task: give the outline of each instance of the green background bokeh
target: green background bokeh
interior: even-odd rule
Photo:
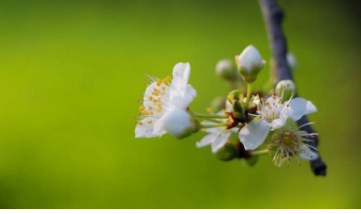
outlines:
[[[294,162],[288,167],[276,168],[269,157],[263,156],[254,168],[244,167],[239,161],[225,162],[218,161],[209,148],[197,149],[194,143],[204,135],[198,134],[179,141],[167,135],[159,139],[134,139],[134,118],[137,114],[139,105],[136,101],[144,91],[145,72],[162,78],[170,74],[176,62],[190,62],[192,67],[190,82],[199,93],[190,108],[203,113],[214,97],[227,95],[229,88],[214,74],[215,63],[222,58],[232,58],[250,44],[256,46],[266,60],[271,57],[266,32],[257,1],[226,0],[192,1],[100,1],[0,1],[0,208],[360,208],[361,188],[360,99],[360,25],[359,14],[354,5],[340,1],[279,1],[286,12],[284,27],[290,50],[297,56],[298,66],[295,75],[300,95],[312,101],[318,108],[319,112],[310,116],[310,120],[320,122],[315,127],[321,138],[320,151],[328,166],[328,177],[314,177],[306,160],[299,166]],[[256,86],[260,87],[267,80],[268,71],[263,71]]]

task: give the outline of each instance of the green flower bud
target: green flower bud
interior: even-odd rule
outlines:
[[[254,166],[258,161],[259,155],[252,155],[251,157],[244,159],[242,159],[243,164],[246,166]]]
[[[226,144],[225,144],[223,148],[220,149],[217,153],[217,158],[220,160],[225,161],[229,161],[233,159],[237,156],[237,150],[233,144],[228,143]]]
[[[226,101],[227,100],[223,97],[217,97],[211,102],[210,107],[213,113],[217,113],[223,109],[225,109]]]
[[[236,56],[236,62],[238,70],[238,71],[247,83],[251,83],[255,81],[259,72],[262,70],[264,63],[261,56],[259,52],[254,46],[250,45],[240,54],[240,55]]]
[[[236,66],[232,62],[231,60],[227,59],[223,59],[218,62],[215,69],[217,76],[218,76],[226,80],[235,81],[237,80],[237,75],[238,75]]]
[[[289,80],[283,80],[279,82],[276,87],[276,92],[277,96],[279,96],[284,101],[289,100],[291,97],[295,92],[295,87],[296,87],[293,81]]]
[[[234,100],[242,100],[243,98],[243,93],[239,90],[234,90],[230,92],[227,97],[228,101],[232,104]]]
[[[238,119],[244,119],[245,117],[245,111],[240,102],[240,100],[237,100],[235,99],[232,104],[233,110],[233,116]]]

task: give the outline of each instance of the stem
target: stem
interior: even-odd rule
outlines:
[[[207,119],[211,118],[226,119],[230,116],[224,115],[213,115],[207,114],[197,113],[193,112],[193,116],[199,118],[203,118]]]
[[[282,29],[282,22],[284,18],[284,13],[278,5],[276,0],[259,0],[264,19],[266,26],[271,48],[272,53],[275,63],[276,79],[276,83],[281,80],[288,79],[293,80],[291,71],[287,62],[286,56],[287,52],[287,45],[285,36]],[[325,163],[322,159],[320,153],[318,158],[310,162],[312,169],[315,175],[325,176],[327,167]],[[309,133],[316,133],[311,126],[305,126],[300,129]],[[297,121],[300,126],[309,122],[306,116],[304,116],[299,120]],[[315,142],[309,142],[309,144],[317,148],[318,142],[318,136],[312,139]]]
[[[246,106],[247,108],[245,109],[248,109],[250,99],[252,90],[252,84],[251,83],[247,83],[247,93],[246,102]]]
[[[251,151],[250,153],[253,155],[254,155],[268,154],[269,153],[268,149],[264,149],[264,150]]]
[[[227,127],[227,124],[225,123],[220,123],[218,124],[214,124],[206,125],[202,124],[201,123],[200,128],[208,128],[223,127]]]
[[[214,123],[223,123],[223,121],[217,119],[205,118],[203,119]]]

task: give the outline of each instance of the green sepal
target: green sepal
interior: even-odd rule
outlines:
[[[230,143],[228,143],[220,149],[216,154],[218,159],[224,161],[229,161],[233,159],[237,156],[237,151],[236,147],[232,144]]]

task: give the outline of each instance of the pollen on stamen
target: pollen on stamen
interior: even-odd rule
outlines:
[[[159,79],[156,84],[157,84],[158,88],[162,83],[162,80],[160,79]]]
[[[145,110],[145,107],[144,106],[140,106],[139,109],[141,111]]]
[[[147,123],[150,125],[151,123],[152,125],[152,120],[149,120]]]
[[[138,122],[139,125],[143,125],[143,123],[142,122]]]
[[[274,90],[271,90],[270,93],[272,96],[274,94]]]
[[[149,100],[152,101],[153,99],[153,97],[151,96],[149,96]]]

